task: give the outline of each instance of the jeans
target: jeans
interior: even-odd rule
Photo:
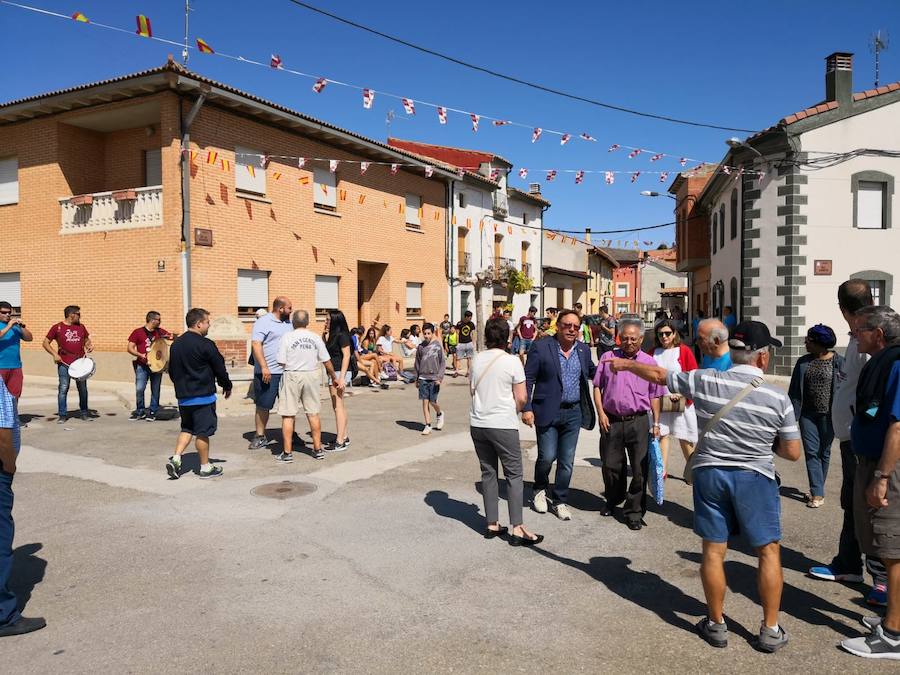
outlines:
[[[140,413],[145,410],[145,392],[148,381],[151,389],[151,397],[149,411],[154,414],[158,411],[159,405],[162,376],[162,372],[153,373],[147,365],[141,364],[135,364],[136,406],[136,412]]]
[[[64,419],[67,415],[67,397],[71,381],[68,370],[68,366],[62,364],[58,364],[58,376],[59,380],[58,391],[58,416]],[[86,381],[76,381],[76,385],[79,399],[79,411],[83,413],[88,413],[88,393]]]
[[[556,418],[550,425],[537,427],[538,458],[535,465],[534,474],[533,492],[545,490],[549,487],[549,475],[553,462],[557,461],[557,466],[554,485],[548,496],[553,503],[565,503],[572,475],[576,448],[582,421],[580,407],[577,402],[572,408],[560,408]]]
[[[12,548],[14,535],[14,523],[12,515],[13,503],[13,497],[12,484],[13,478],[10,474],[0,471],[0,627],[16,622],[20,615],[15,594],[9,590],[9,580],[12,572],[13,556]]]
[[[831,447],[834,437],[834,433],[830,413],[815,414],[811,413],[802,413],[798,421],[804,448],[807,472],[809,481],[811,496],[824,497],[824,488],[829,466]]]

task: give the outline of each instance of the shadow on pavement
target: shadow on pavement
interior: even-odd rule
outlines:
[[[181,476],[185,475],[189,473],[199,474],[200,467],[199,456],[196,452],[186,452],[182,455]],[[227,463],[227,460],[223,459],[210,458],[210,463]]]
[[[479,507],[475,504],[465,502],[451,498],[446,492],[434,490],[428,492],[423,501],[433,509],[436,514],[442,517],[456,520],[480,534],[486,529],[485,519],[479,512]]]
[[[786,498],[801,502],[806,502],[806,496],[798,489],[792,486],[781,486],[779,489],[780,496]]]
[[[42,543],[33,543],[20,546],[12,551],[12,571],[9,584],[10,590],[16,594],[18,601],[18,611],[22,611],[30,600],[33,588],[44,579],[47,565],[46,561],[35,554],[43,548]]]
[[[402,420],[397,420],[396,424],[407,429],[415,431],[422,431],[424,428],[424,422],[418,422]]]

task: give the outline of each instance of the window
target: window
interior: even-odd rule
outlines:
[[[735,317],[739,316],[738,291],[738,283],[736,277],[732,277],[730,281],[730,306]]]
[[[406,284],[406,315],[408,318],[415,317],[417,318],[422,316],[422,291],[423,283],[411,282]]]
[[[719,230],[720,238],[719,247],[724,249],[725,239],[726,211],[724,203],[720,205],[719,216]]]
[[[859,181],[857,197],[857,228],[862,229],[884,229],[884,206],[885,184],[880,182],[868,181]]]
[[[406,198],[405,221],[407,226],[418,229],[421,227],[420,218],[420,213],[422,206],[421,196],[409,193],[407,193]]]
[[[616,312],[619,313],[628,313],[630,309],[630,307],[628,303],[617,303],[616,306]]]
[[[339,276],[315,275],[315,313],[317,318],[324,318],[329,311],[338,309],[339,301]]]
[[[235,146],[235,186],[237,191],[246,192],[264,196],[266,192],[266,181],[265,168],[261,151],[239,146]]]
[[[470,303],[471,291],[461,291],[460,296],[460,317],[466,311],[470,309]]]
[[[875,305],[885,305],[885,281],[881,280],[870,280],[868,282],[872,293],[873,299]]]
[[[19,202],[18,169],[18,160],[16,156],[12,157],[0,158],[0,205],[15,204]]]
[[[730,205],[730,239],[734,240],[737,236],[738,230],[738,196],[737,189],[733,189],[731,194]]]
[[[21,314],[21,292],[20,273],[0,273],[0,301],[8,302],[13,308],[13,312],[16,316]]]
[[[717,245],[718,240],[717,236],[718,224],[718,214],[713,214],[711,231],[712,235],[712,252],[716,253],[718,248]]]
[[[157,148],[144,151],[145,179],[144,186],[158,186],[162,184],[162,177],[161,150]]]
[[[629,297],[629,283],[625,282],[617,282],[616,285],[616,297]]]
[[[522,217],[522,221],[523,225],[528,225],[529,221],[529,215],[527,212],[523,212]]]
[[[250,269],[239,269],[237,283],[238,312],[239,316],[253,316],[257,310],[268,307],[268,287],[269,271]]]
[[[465,193],[461,192],[459,193],[458,194],[458,206],[461,208],[465,208],[466,204],[466,198]]]
[[[336,192],[336,175],[327,169],[321,168],[317,168],[313,170],[314,178],[314,187],[313,191],[314,199],[314,207],[334,211],[336,210],[337,195]]]

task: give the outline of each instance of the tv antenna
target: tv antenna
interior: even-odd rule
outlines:
[[[876,89],[879,86],[880,72],[880,53],[887,50],[889,41],[887,31],[878,30],[872,37],[872,42],[869,48],[874,52],[875,58],[875,78],[874,85]]]
[[[185,6],[184,13],[185,11],[184,24],[184,41],[182,55],[183,65],[187,65],[189,57],[189,49],[188,45],[189,37],[189,14],[192,10],[190,6],[190,0],[185,0]]]

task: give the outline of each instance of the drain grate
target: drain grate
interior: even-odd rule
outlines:
[[[251,495],[262,497],[282,500],[292,498],[305,496],[311,494],[317,490],[317,486],[311,483],[291,481],[280,481],[282,482],[271,483],[260,485],[251,490]]]

